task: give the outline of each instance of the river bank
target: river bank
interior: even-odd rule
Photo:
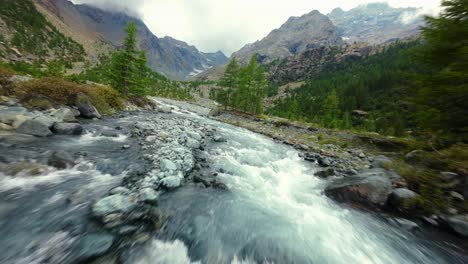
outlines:
[[[76,117],[72,124],[80,126],[79,132],[41,137],[4,131],[0,136],[2,158],[0,183],[2,234],[0,242],[6,253],[0,255],[0,263],[155,263],[191,263],[196,260],[205,263],[235,263],[239,261],[261,262],[266,259],[276,262],[308,262],[351,259],[385,263],[399,260],[413,263],[436,258],[442,263],[451,259],[453,263],[463,263],[464,256],[458,253],[464,241],[438,234],[429,239],[424,226],[393,216],[380,219],[368,212],[363,214],[353,209],[342,208],[324,196],[323,191],[335,175],[328,179],[313,176],[330,169],[340,174],[350,173],[372,166],[374,159],[370,155],[363,159],[358,152],[329,155],[333,148],[311,155],[312,150],[304,150],[307,146],[293,144],[300,152],[284,144],[278,144],[262,136],[231,126],[208,119],[210,109],[183,102],[158,99],[157,111],[137,109],[94,120]],[[4,107],[20,110],[34,121],[55,117],[54,111],[34,113],[14,103]],[[346,233],[346,238],[341,243],[337,252],[331,255],[328,247],[319,240],[334,244],[343,239],[335,236]],[[296,241],[302,241],[303,247],[290,248]],[[389,241],[400,241],[404,247],[396,247]],[[439,247],[449,249],[435,254]],[[369,248],[358,247],[362,243],[370,245]],[[309,246],[316,249],[311,256]]]

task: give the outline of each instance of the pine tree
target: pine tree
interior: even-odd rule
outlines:
[[[446,8],[439,17],[426,17],[427,26],[423,28],[422,33],[425,40],[425,44],[421,50],[418,57],[423,63],[431,69],[429,74],[419,76],[421,87],[416,95],[415,101],[419,107],[417,114],[417,118],[422,126],[434,131],[440,130],[444,132],[467,133],[468,127],[468,82],[468,1],[464,0],[446,0],[441,4]]]
[[[325,101],[324,102],[322,109],[323,109],[323,117],[322,121],[323,125],[327,127],[334,128],[338,127],[338,123],[340,112],[339,107],[339,103],[336,91],[334,88],[327,97]]]
[[[222,79],[220,80],[219,85],[225,89],[224,91],[220,91],[216,100],[221,103],[225,106],[225,110],[229,106],[234,106],[234,96],[235,90],[239,84],[240,67],[236,59],[233,57],[227,66]]]

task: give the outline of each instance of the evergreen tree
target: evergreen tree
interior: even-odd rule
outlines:
[[[234,106],[234,93],[239,83],[240,66],[235,58],[232,58],[227,66],[222,79],[220,80],[219,85],[225,89],[224,91],[220,91],[217,97],[217,101],[225,106],[225,110],[229,106]]]
[[[444,0],[441,5],[446,8],[439,17],[426,17],[427,26],[423,28],[422,33],[426,42],[419,54],[418,58],[431,69],[430,73],[425,75],[421,75],[419,79],[422,87],[418,92],[415,100],[419,108],[417,115],[419,121],[422,126],[434,130],[441,130],[445,132],[466,133],[468,132],[468,87],[468,0]]]
[[[338,127],[338,122],[340,114],[338,97],[335,89],[333,89],[327,97],[325,101],[324,102],[322,109],[323,109],[323,125],[327,127],[334,128]]]

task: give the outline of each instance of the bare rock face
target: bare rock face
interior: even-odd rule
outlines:
[[[245,64],[253,54],[258,54],[258,60],[262,63],[267,63],[279,58],[284,58],[296,55],[308,50],[324,46],[336,46],[341,44],[342,42],[336,30],[336,28],[328,17],[315,10],[300,17],[292,17],[278,29],[273,30],[268,36],[252,44],[247,45],[232,56],[237,58]]]

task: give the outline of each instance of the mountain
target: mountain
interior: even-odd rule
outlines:
[[[169,37],[159,38],[152,33],[141,19],[123,13],[106,11],[89,5],[76,5],[69,1],[65,0],[36,0],[35,3],[39,11],[43,13],[59,30],[84,46],[85,50],[93,57],[110,49],[121,47],[125,34],[124,29],[128,22],[133,22],[137,25],[139,42],[140,48],[147,52],[148,64],[152,69],[175,79],[185,79],[198,73],[215,66],[223,64],[227,61],[227,57],[221,52],[211,53],[206,53],[200,52],[197,48],[186,43]]]
[[[344,11],[339,8],[334,9],[328,16],[337,27],[339,35],[345,40],[349,42],[361,41],[371,44],[379,44],[391,40],[400,39],[419,34],[419,29],[424,23],[421,9],[415,8],[394,8],[385,3],[369,3],[371,4],[361,5],[348,11]]]
[[[336,46],[342,44],[342,42],[336,28],[328,17],[315,10],[300,17],[291,17],[278,29],[273,30],[268,36],[252,44],[248,44],[240,50],[231,55],[237,58],[242,62],[247,61],[253,54],[257,53],[260,63],[267,63],[279,58],[284,58],[297,55],[307,50],[323,46]]]

